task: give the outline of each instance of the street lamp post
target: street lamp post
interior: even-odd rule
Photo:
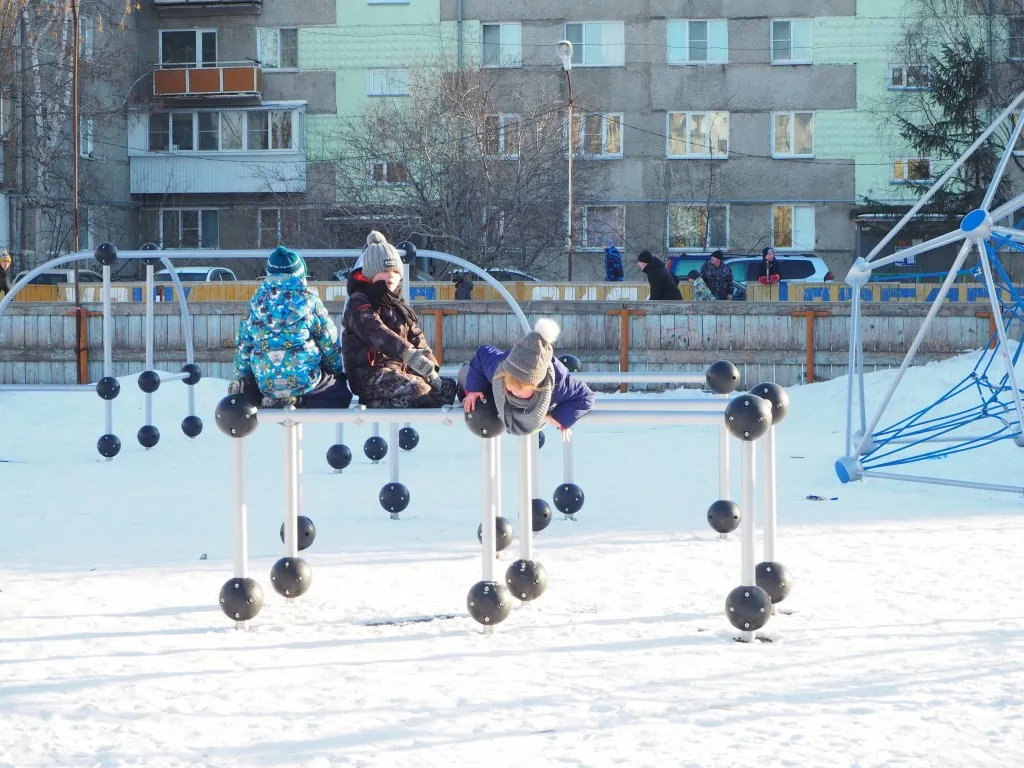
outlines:
[[[568,162],[568,211],[567,234],[567,265],[568,281],[572,283],[573,277],[573,134],[573,99],[571,81],[571,75],[573,48],[572,43],[567,40],[563,40],[556,44],[556,51],[566,75],[568,90],[568,115],[567,138]]]

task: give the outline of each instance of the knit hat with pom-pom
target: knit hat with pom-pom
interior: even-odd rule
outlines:
[[[266,270],[268,276],[294,276],[305,280],[307,276],[307,269],[304,259],[298,253],[283,246],[279,246],[269,255]]]
[[[510,375],[521,381],[537,386],[545,380],[553,355],[553,345],[560,332],[558,324],[550,319],[544,318],[537,321],[535,329],[514,345],[508,356],[501,364],[504,370]]]
[[[401,260],[397,250],[387,242],[383,234],[377,231],[371,231],[367,238],[367,243],[363,250],[362,257],[362,272],[365,277],[372,280],[374,276],[381,272],[394,271],[399,273],[403,272]]]

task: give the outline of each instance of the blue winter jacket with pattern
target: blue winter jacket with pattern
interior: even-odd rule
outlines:
[[[572,426],[593,407],[595,400],[594,392],[582,381],[572,376],[558,358],[553,358],[554,382],[550,405],[550,413],[558,423],[567,428]],[[467,392],[484,392],[490,386],[499,364],[511,353],[490,345],[485,345],[480,347],[470,362],[466,375],[464,387]]]
[[[263,394],[280,399],[297,397],[312,390],[320,380],[322,371],[342,377],[344,370],[337,329],[321,299],[310,290],[302,279],[288,275],[277,277],[267,277],[254,294],[246,320],[240,325],[234,362],[237,378],[254,378]]]

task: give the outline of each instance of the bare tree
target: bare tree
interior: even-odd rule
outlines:
[[[340,201],[337,217],[350,227],[353,241],[373,225],[397,239],[418,235],[435,246],[484,266],[498,264],[526,269],[543,269],[560,257],[564,248],[567,201],[567,161],[564,140],[565,103],[557,90],[558,80],[510,88],[503,73],[487,70],[458,70],[441,61],[410,72],[409,83],[386,84],[394,89],[408,88],[409,96],[376,98],[362,114],[342,125],[333,139],[343,155],[334,160]],[[585,164],[578,164],[574,172],[575,196],[586,200],[589,186]]]

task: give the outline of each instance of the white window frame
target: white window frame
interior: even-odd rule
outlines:
[[[219,231],[220,221],[219,217],[220,209],[208,207],[165,207],[158,209],[158,244],[164,249],[164,212],[176,211],[178,215],[178,241],[180,244],[182,237],[182,211],[194,211],[198,213],[199,241],[200,243],[199,248],[215,248],[219,247]],[[205,244],[203,236],[203,212],[217,211],[217,244]]]
[[[376,68],[367,70],[367,97],[404,97],[410,95],[409,82],[409,70],[396,68]],[[374,80],[376,75],[382,75],[384,84],[381,89],[375,89]],[[405,78],[393,79],[394,74],[402,73]],[[400,89],[404,79],[404,90]],[[399,89],[394,89],[397,83]]]
[[[729,204],[725,203],[706,204],[700,203],[679,203],[668,205],[666,211],[665,240],[666,251],[677,253],[700,253],[716,249],[727,251],[731,225],[730,219],[731,213]],[[722,209],[725,215],[724,217],[725,243],[712,243],[709,227],[705,236],[705,241],[702,245],[688,246],[672,246],[672,209],[692,209],[705,211],[705,217],[709,218],[712,209]]]
[[[666,159],[708,159],[723,160],[728,159],[729,129],[729,112],[725,111],[713,110],[715,111],[671,111],[666,114]],[[707,144],[702,152],[695,151],[688,138],[691,132],[691,122],[694,115],[699,115],[706,118],[708,127],[707,136]],[[672,152],[673,141],[671,127],[673,115],[684,115],[684,143],[686,151],[681,154]],[[712,144],[714,135],[711,125],[723,115],[725,116],[726,149],[725,153],[715,150]]]
[[[493,114],[485,116],[488,119],[497,118],[497,125],[498,155],[493,155],[487,152],[487,156],[492,157],[496,156],[502,159],[518,159],[521,146],[522,138],[520,121],[522,116],[515,114]],[[509,152],[506,145],[506,128],[509,122],[515,123],[518,139],[519,147],[513,152]],[[486,151],[486,143],[490,141],[491,136],[489,128],[485,123],[485,153]]]
[[[698,66],[721,65],[729,63],[728,29],[728,19],[668,19],[666,23],[666,63],[671,66]],[[706,23],[708,32],[707,47],[707,59],[690,59],[691,27],[692,23]],[[684,34],[685,44],[681,47],[672,47],[671,42],[671,31],[676,24]],[[717,41],[720,35],[725,48],[713,45],[713,41]],[[717,36],[712,30],[717,30]]]
[[[79,125],[79,157],[89,159],[93,157],[94,147],[94,122],[92,118],[81,118]]]
[[[174,152],[181,154],[193,154],[199,156],[205,156],[217,154],[263,153],[272,154],[301,152],[302,120],[303,111],[292,108],[278,108],[269,102],[258,108],[251,109],[191,110],[183,109],[159,110],[147,114],[146,151],[154,153]],[[200,113],[214,113],[221,114],[228,113],[245,115],[242,125],[242,149],[219,149],[213,150],[199,149],[199,117]],[[290,113],[292,146],[287,148],[273,148],[272,144],[273,120],[268,117],[268,149],[250,149],[248,145],[249,137],[248,119],[250,114],[263,112],[269,113],[280,112]],[[158,115],[192,114],[193,149],[177,150],[172,149],[173,132],[169,123],[168,150],[151,149],[149,122]],[[218,148],[222,143],[223,129],[218,122]]]
[[[912,185],[928,183],[935,179],[932,158],[928,157],[900,156],[902,157],[891,157],[889,161],[889,169],[890,183],[895,184],[905,184]],[[910,164],[922,162],[923,161],[928,162],[928,177],[924,179],[909,179]],[[897,176],[897,166],[902,165],[902,172],[900,176]]]
[[[480,54],[481,68],[522,68],[522,25],[518,22],[510,23],[485,23],[481,24],[480,40],[481,44]],[[487,63],[484,53],[484,31],[486,27],[499,27],[498,63]],[[518,38],[518,43],[510,42],[506,43],[505,39],[506,29],[515,28]],[[510,53],[506,56],[506,46]]]
[[[406,176],[411,179],[411,173],[406,163],[399,161],[377,160],[371,160],[368,164],[367,178],[369,184],[377,186],[386,186],[393,187],[406,186],[411,181],[387,181],[388,169],[388,165],[401,165],[405,170]],[[382,166],[382,179],[379,181],[374,178],[374,171],[377,166]]]
[[[572,234],[573,250],[577,252],[602,252],[608,243],[591,244],[587,243],[588,218],[590,209],[600,208],[605,209],[615,209],[621,212],[622,231],[618,233],[618,241],[613,243],[617,248],[624,249],[626,224],[626,207],[622,205],[595,203],[591,204],[574,206],[573,214],[578,218],[580,226],[574,228]],[[566,210],[565,221],[568,222],[568,212]]]
[[[790,204],[774,204],[771,209],[772,248],[777,251],[813,251],[815,247],[816,229],[816,209],[815,205]],[[775,223],[777,209],[790,208],[791,212],[793,242],[788,245],[780,244],[776,239],[776,230]],[[798,213],[801,214],[800,218],[804,218],[806,224],[806,214],[809,210],[810,214],[810,224],[809,241],[802,239],[798,244],[796,240],[798,224]]]
[[[913,64],[897,65],[892,64],[888,65],[887,90],[900,91],[915,91],[930,90],[930,69],[929,65]],[[910,69],[917,69],[923,71],[927,80],[927,84],[923,85],[908,85],[908,74]],[[896,84],[894,81],[896,73],[903,84]]]
[[[1024,16],[1010,16],[1007,20],[1007,57],[1009,61],[1020,61],[1024,60]],[[1014,41],[1019,41],[1018,46],[1017,55],[1014,55]],[[1018,34],[1014,35],[1015,27]]]
[[[273,248],[281,244],[283,240],[282,231],[282,209],[279,207],[261,207],[258,209],[257,222],[257,248]],[[277,218],[274,230],[275,242],[272,244],[264,243],[263,234],[266,228],[263,225],[263,213],[271,211],[275,212]]]
[[[257,56],[264,72],[298,72],[299,43],[297,27],[257,27]],[[296,31],[296,44],[295,49],[296,61],[294,66],[281,67],[282,35],[284,31]],[[264,36],[271,34],[275,32],[277,39],[277,60],[269,63],[263,56],[263,50]]]
[[[94,52],[94,44],[95,20],[89,16],[81,15],[79,17],[80,52],[84,61],[88,62],[92,61]]]
[[[581,140],[577,143],[574,135],[573,150],[573,157],[585,159],[621,159],[623,155],[624,142],[623,119],[623,112],[606,112],[601,114],[601,141],[602,151],[598,153],[590,153],[585,150],[586,142],[586,118],[592,116],[586,113],[574,114],[573,121],[580,120],[581,124],[580,136]],[[613,117],[619,125],[619,152],[607,152],[608,136],[608,123]],[[566,132],[564,138],[566,140],[564,149],[568,154],[568,133]]]
[[[769,51],[772,64],[785,66],[796,65],[808,65],[813,63],[813,20],[809,18],[772,18],[769,23],[770,37],[770,46]],[[790,45],[789,58],[775,58],[775,24],[784,22],[790,24]],[[808,54],[806,58],[797,58],[795,54],[798,48],[794,43],[794,33],[793,24],[807,25],[807,41],[806,49]]]
[[[81,249],[92,251],[99,243],[96,233],[95,222],[93,221],[95,209],[92,207],[84,207],[80,210],[79,227],[79,244]]]
[[[815,112],[810,110],[796,110],[792,111],[777,111],[771,113],[771,137],[772,157],[777,159],[796,158],[811,158],[815,156],[814,152]],[[811,115],[811,151],[807,153],[799,153],[795,151],[795,135],[796,115]],[[777,135],[777,116],[788,116],[788,144],[790,148],[790,152],[778,152],[776,143]]]
[[[220,40],[218,30],[214,28],[170,28],[158,30],[158,51],[157,68],[168,66],[175,68],[213,68],[219,66],[220,54]],[[163,53],[163,34],[168,33],[178,33],[181,32],[195,32],[196,44],[196,61],[190,65],[184,64],[177,64],[165,65]],[[216,37],[216,54],[214,62],[204,67],[202,60],[202,37],[203,33],[213,33]]]
[[[563,27],[563,39],[569,39],[568,26],[581,26],[582,44],[574,43],[572,67],[597,67],[604,68],[625,66],[625,26],[623,21],[609,20],[601,21],[578,21],[566,22]],[[598,44],[587,44],[587,25],[604,25],[617,25],[621,31],[621,44],[608,44],[609,46],[618,45],[620,49],[620,57],[616,63],[587,63],[587,56],[588,46]],[[606,44],[602,43],[600,48],[604,49]]]

